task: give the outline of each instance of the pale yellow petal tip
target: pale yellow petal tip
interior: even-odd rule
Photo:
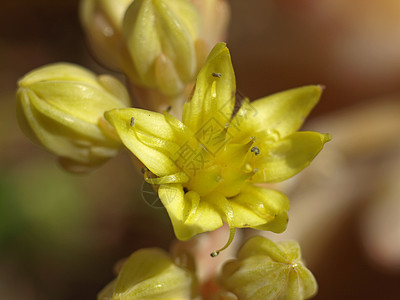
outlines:
[[[108,121],[114,128],[115,126],[115,120],[117,116],[116,116],[118,109],[114,109],[104,112],[104,119]]]
[[[326,86],[322,85],[307,85],[301,87],[288,90],[288,92],[293,92],[293,96],[299,100],[300,99],[306,103],[308,103],[312,105],[308,108],[311,110],[319,101]]]
[[[223,51],[229,51],[228,47],[227,49],[227,44],[224,42],[218,42],[213,48],[211,52],[212,53],[219,53]]]
[[[331,141],[333,137],[332,136],[332,135],[327,133],[327,134],[322,135],[324,136],[324,138],[323,142],[326,143]]]
[[[207,59],[206,63],[211,61],[218,57],[219,57],[220,60],[223,56],[228,56],[228,57],[230,61],[230,52],[226,45],[226,43],[222,42],[218,42],[211,51]]]
[[[310,93],[314,93],[316,95],[310,95],[310,97],[313,97],[319,100],[326,87],[323,85],[310,85],[305,87],[310,89]]]

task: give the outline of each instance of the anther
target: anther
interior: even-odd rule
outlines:
[[[172,106],[168,106],[166,109],[166,112],[170,112],[172,108]]]
[[[214,77],[221,78],[222,74],[220,73],[213,72],[212,75]]]
[[[260,149],[257,147],[255,146],[251,148],[251,153],[252,151],[255,155],[259,155],[260,153]]]
[[[134,117],[131,117],[130,123],[130,127],[131,125],[133,127],[135,123],[135,121]]]

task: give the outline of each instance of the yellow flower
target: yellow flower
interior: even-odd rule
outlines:
[[[60,157],[61,164],[69,171],[82,172],[101,164],[118,153],[121,143],[117,137],[112,137],[103,116],[104,112],[111,109],[126,107],[129,102],[129,96],[123,85],[114,77],[107,75],[99,76],[79,66],[66,63],[56,63],[36,69],[28,73],[18,82],[17,99],[17,115],[20,126],[27,136],[53,153]],[[108,127],[112,128],[108,123]]]
[[[105,113],[105,117],[115,128],[125,146],[133,152],[156,177],[151,179],[146,172],[146,181],[158,186],[158,193],[171,219],[177,239],[186,240],[199,233],[215,230],[225,222],[232,228],[229,243],[233,237],[234,229],[247,227],[278,232],[284,231],[287,225],[289,204],[287,197],[278,191],[255,186],[255,183],[282,181],[294,175],[308,165],[330,138],[329,135],[312,132],[296,132],[310,111],[318,101],[321,93],[321,86],[306,86],[273,95],[251,102],[244,100],[238,112],[232,117],[235,104],[235,79],[229,52],[224,43],[219,43],[213,49],[199,74],[191,98],[185,103],[182,122],[167,113],[162,114],[138,109],[116,109]]]
[[[195,299],[197,295],[197,282],[194,274],[194,270],[188,269],[187,267],[178,265],[174,263],[166,252],[160,249],[155,248],[139,249],[131,255],[124,264],[117,278],[105,287],[98,295],[98,300],[106,300],[110,299],[114,300],[143,299],[163,299],[180,300]]]
[[[301,251],[298,243],[294,241],[283,241],[275,243],[268,239],[260,236],[257,236],[246,242],[239,252],[238,259],[229,261],[224,265],[220,279],[222,286],[228,291],[233,292],[240,300],[253,299],[285,299],[289,300],[300,299],[307,299],[315,295],[317,291],[317,284],[313,275],[304,265],[301,259]]]

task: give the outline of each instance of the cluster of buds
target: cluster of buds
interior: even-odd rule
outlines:
[[[191,88],[194,80],[208,53],[217,41],[224,39],[229,17],[229,7],[224,0],[191,1],[187,0],[177,0],[173,1],[161,0],[83,0],[80,7],[80,17],[91,49],[100,62],[110,68],[124,72],[129,77],[135,96],[136,105],[160,112],[170,105],[179,112]]]

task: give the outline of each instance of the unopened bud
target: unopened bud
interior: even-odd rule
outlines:
[[[98,300],[121,299],[194,299],[197,293],[196,288],[196,280],[193,272],[183,267],[176,265],[171,259],[167,253],[160,249],[154,248],[148,248],[136,251],[128,258],[121,270],[117,278],[104,288],[98,295]]]
[[[186,84],[193,81],[198,71],[196,48],[195,44],[199,36],[200,22],[198,13],[192,4],[186,0],[135,0],[127,10],[123,24],[123,31],[133,66],[125,71],[135,85],[149,89],[156,89],[166,96],[175,96],[183,92]]]
[[[83,172],[101,164],[116,154],[121,144],[108,123],[103,118],[104,112],[115,108],[126,107],[129,103],[129,96],[124,86],[114,77],[107,75],[99,76],[79,66],[66,63],[57,63],[39,68],[28,73],[18,82],[17,99],[17,115],[20,126],[27,136],[53,153],[60,157],[61,164],[67,169],[74,172]]]
[[[313,275],[304,265],[301,259],[300,247],[296,241],[284,241],[275,243],[268,239],[260,236],[257,236],[246,242],[239,252],[238,259],[227,262],[223,267],[222,275],[220,279],[222,285],[225,290],[234,293],[240,300],[255,299],[284,299],[288,300],[307,299],[315,295],[317,291],[317,284]]]

